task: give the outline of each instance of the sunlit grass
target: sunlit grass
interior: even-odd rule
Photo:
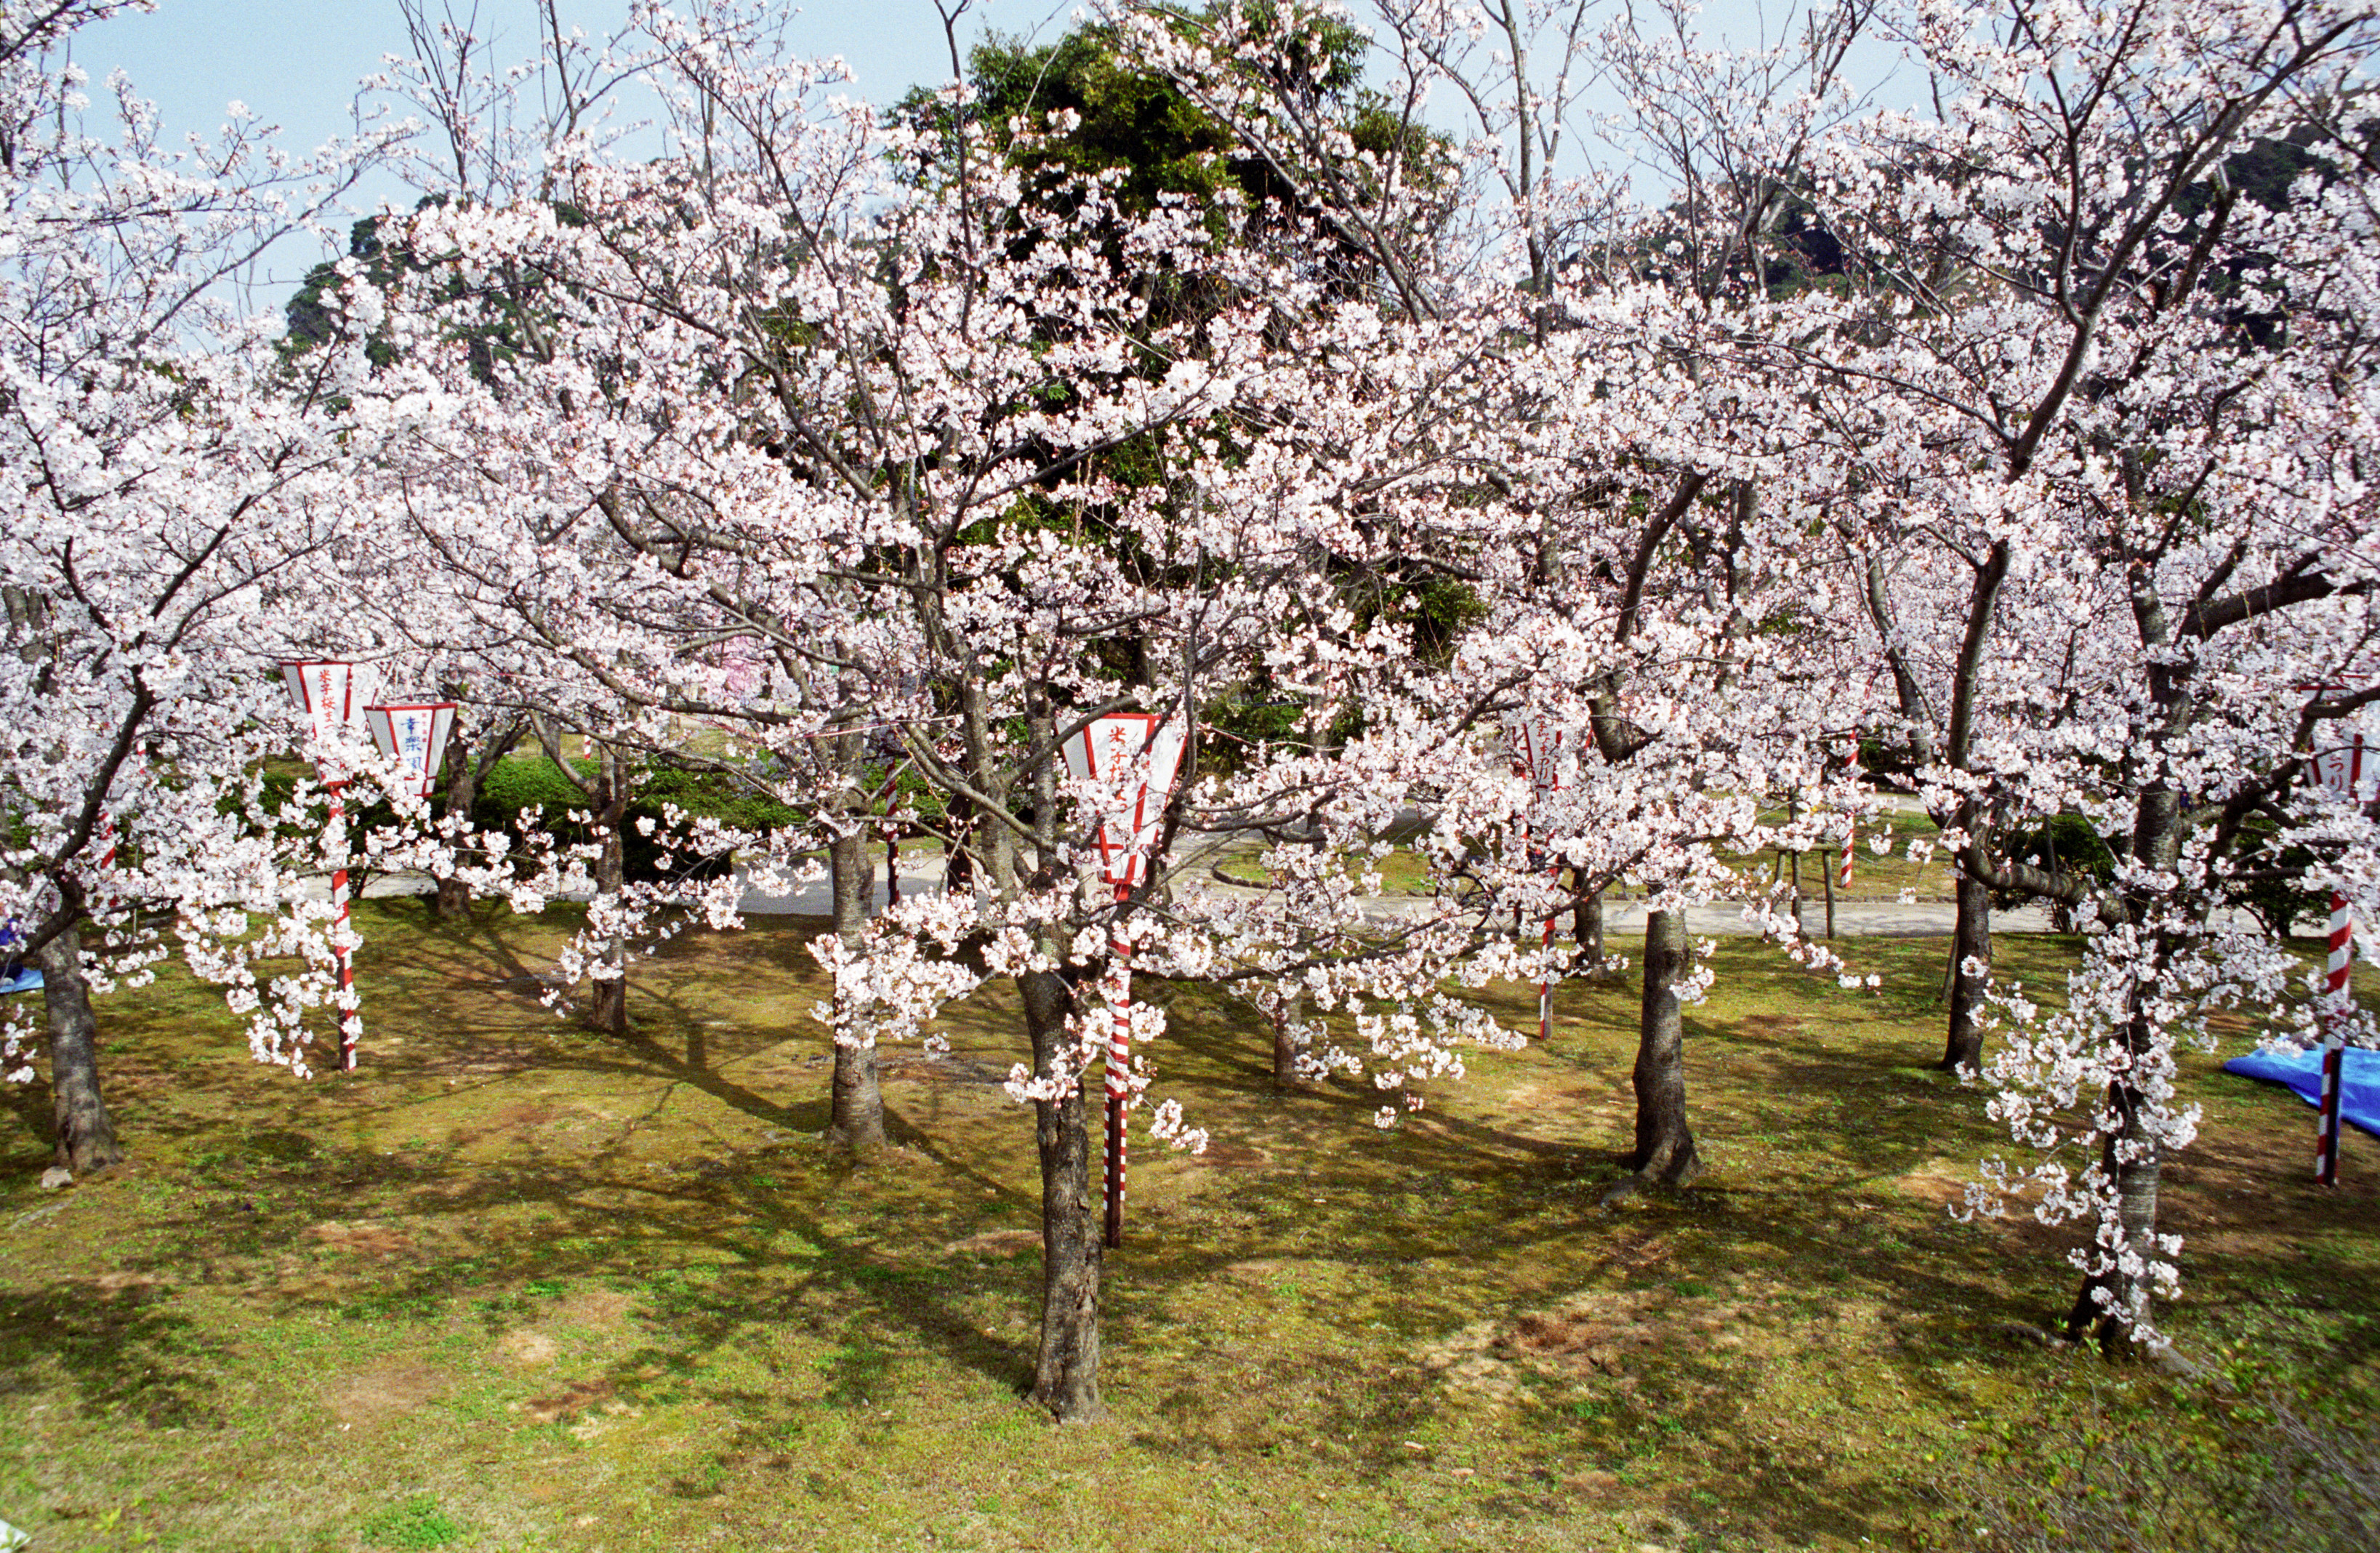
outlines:
[[[1888,990],[1851,993],[1745,942],[1719,946],[1718,988],[1689,1017],[1689,1086],[1707,1175],[1692,1192],[1602,1208],[1630,1134],[1634,987],[1564,984],[1552,1041],[1516,1056],[1483,1055],[1394,1134],[1375,1132],[1368,1088],[1275,1095],[1264,1034],[1232,1000],[1143,978],[1173,1016],[1157,1081],[1216,1136],[1208,1158],[1136,1153],[1127,1246],[1110,1260],[1102,1426],[1053,1430],[1026,1401],[1039,1280],[1031,1121],[998,1087],[1023,1044],[1003,988],[952,1011],[949,1060],[886,1052],[895,1155],[856,1171],[821,1152],[827,1056],[803,920],[682,940],[636,971],[631,1039],[603,1039],[535,1004],[533,977],[570,924],[485,914],[459,929],[428,924],[411,902],[364,905],[363,1071],[303,1084],[249,1062],[236,1022],[179,977],[104,1006],[111,1095],[135,1165],[62,1194],[39,1192],[46,1092],[17,1091],[0,1195],[0,1514],[55,1548],[1267,1548],[1957,1547],[1963,1479],[2114,1388],[2171,1438],[2212,1438],[2231,1403],[2208,1388],[2124,1373],[2025,1341],[2071,1297],[2058,1237],[2029,1224],[1961,1228],[1942,1207],[1998,1134],[1976,1095],[1937,1074],[1939,940],[1850,940],[1840,947]],[[2190,1237],[2180,1341],[2239,1385],[2269,1381],[2368,1408],[2380,1265],[2371,1242],[2380,1146],[2352,1135],[2339,1192],[2310,1185],[2305,1108],[2192,1060],[2206,1135],[2168,1174],[2168,1223]],[[2073,951],[2067,940],[2002,938],[1998,971],[2052,989]],[[1508,1024],[1535,1025],[1532,989],[1493,1000]]]

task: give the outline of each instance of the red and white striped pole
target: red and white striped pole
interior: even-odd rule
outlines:
[[[356,1070],[361,1025],[349,940],[351,935],[349,879],[346,864],[346,835],[344,822],[344,780],[329,780],[323,784],[328,797],[329,829],[339,837],[339,849],[331,877],[331,897],[334,916],[333,946],[339,992],[339,1071],[349,1072]]]
[[[1125,1121],[1130,1093],[1130,944],[1122,932],[1122,907],[1129,901],[1130,886],[1117,885],[1113,893],[1119,910],[1110,940],[1111,1004],[1112,1011],[1110,1039],[1105,1061],[1106,1142],[1104,1244],[1111,1248],[1121,1247],[1126,1187],[1127,1156]]]
[[[1130,943],[1123,927],[1125,909],[1154,853],[1166,797],[1173,784],[1186,744],[1186,724],[1144,713],[1117,713],[1097,719],[1066,741],[1062,749],[1072,776],[1078,781],[1112,781],[1130,774],[1136,764],[1142,780],[1129,795],[1117,824],[1099,823],[1095,833],[1105,879],[1112,890],[1116,912],[1109,938],[1109,1000],[1113,1012],[1104,1063],[1105,1159],[1103,1244],[1121,1247],[1128,1155],[1124,1126],[1131,1098]]]
[[[2344,893],[2332,892],[2325,989],[2329,1003],[2319,1094],[2315,1173],[2318,1184],[2337,1185],[2341,1126],[2340,1105],[2345,1031],[2351,1013],[2352,914]],[[2318,754],[2314,762],[2317,778],[2331,790],[2359,803],[2364,798],[2362,773],[2364,743],[2359,731],[2344,746]]]
[[[2334,892],[2331,896],[2326,990],[2331,1001],[2323,1061],[2318,1115],[2315,1171],[2317,1183],[2329,1187],[2337,1185],[2340,1136],[2340,1097],[2345,1025],[2349,1019],[2353,917],[2346,896]]]
[[[1845,831],[1840,857],[1838,889],[1848,891],[1853,882],[1855,848],[1857,834],[1857,815],[1847,816]],[[1846,756],[1846,776],[1856,770],[1859,759],[1859,748],[1855,742]]]
[[[349,941],[352,936],[344,805],[345,779],[324,773],[323,786],[328,799],[329,831],[338,838],[338,850],[333,863],[331,888],[334,924],[332,946],[338,990],[339,1071],[354,1071],[362,1026]],[[287,686],[319,746],[363,719],[358,665],[341,661],[283,663]]]
[[[1564,731],[1548,723],[1522,720],[1508,725],[1507,736],[1519,771],[1530,778],[1534,795],[1540,799],[1562,787],[1560,764]],[[1550,972],[1554,914],[1549,910],[1542,919],[1539,992],[1539,1040],[1549,1040],[1551,988]],[[1559,886],[1561,863],[1558,856],[1550,861],[1548,876]],[[1525,853],[1528,829],[1524,824],[1520,831]],[[1519,923],[1516,904],[1516,929]]]

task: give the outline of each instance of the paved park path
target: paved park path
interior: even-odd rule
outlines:
[[[1836,910],[1837,931],[1843,936],[1926,937],[1949,935],[1955,921],[1955,906],[1948,901],[1920,901],[1909,904],[1869,899],[1840,901]],[[780,894],[747,887],[740,904],[746,914],[766,916],[828,916],[832,910],[830,885],[823,879]],[[1750,936],[1757,932],[1735,904],[1718,904],[1688,908],[1688,931],[1704,937]],[[941,890],[943,864],[938,856],[904,857],[900,886],[905,895]],[[1368,898],[1366,915],[1385,924],[1430,911],[1429,904],[1421,897],[1390,895]],[[1605,904],[1606,932],[1618,936],[1641,935],[1646,909],[1641,901],[1619,900]],[[2048,911],[2043,907],[2030,906],[1993,913],[1994,931],[2040,932],[2052,929]],[[431,884],[422,876],[398,875],[373,879],[362,893],[373,897],[427,893]],[[1824,931],[1823,900],[1814,897],[1804,902],[1804,929],[1815,936]],[[885,907],[887,894],[880,858],[869,898],[871,914]],[[327,898],[327,880],[314,880],[315,892]]]

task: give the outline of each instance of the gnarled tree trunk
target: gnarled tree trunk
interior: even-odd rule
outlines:
[[[1099,1311],[1103,1258],[1099,1219],[1090,1192],[1090,1159],[1082,1086],[1075,1082],[1062,1099],[1036,1101],[1037,1139],[1041,1173],[1045,1271],[1042,1323],[1032,1394],[1061,1423],[1092,1422],[1104,1414],[1099,1390]],[[1055,972],[1035,971],[1016,977],[1038,1076],[1050,1078],[1075,1060],[1075,1045],[1065,1026],[1071,994]]]
[[[1602,965],[1607,956],[1602,893],[1598,891],[1582,894],[1572,911],[1573,952],[1572,958],[1572,973],[1599,979],[1603,977]],[[1583,870],[1573,869],[1573,887],[1584,887]]]
[[[1676,988],[1689,969],[1691,957],[1682,911],[1649,912],[1646,921],[1639,1049],[1632,1075],[1636,1101],[1634,1150],[1629,1161],[1637,1180],[1683,1187],[1700,1174],[1701,1165],[1686,1114],[1682,1006]]]
[[[97,1058],[96,1024],[81,968],[79,932],[71,926],[42,945],[32,956],[42,973],[55,1132],[54,1161],[79,1177],[115,1164],[124,1158],[102,1096]]]
[[[882,1150],[886,1140],[876,1051],[872,1043],[858,1044],[844,1039],[847,1024],[856,1012],[845,1007],[844,995],[839,988],[835,995],[836,1022],[827,1145],[864,1157]],[[865,932],[870,874],[864,832],[855,829],[833,841],[830,848],[833,928],[847,951],[857,952]]]

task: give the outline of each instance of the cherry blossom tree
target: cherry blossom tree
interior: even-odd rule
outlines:
[[[1963,901],[1987,888],[2027,892],[2077,907],[2089,934],[2064,1012],[2046,1016],[2014,989],[1989,992],[2009,1045],[1984,1065],[1998,1113],[2044,1159],[2026,1178],[2043,1219],[2091,1225],[2071,1329],[2114,1347],[2161,1346],[2149,1302],[2174,1288],[2177,1241],[2155,1228],[2159,1161],[2190,1140],[2198,1112],[2179,1092],[2173,1050],[2220,1009],[2274,1007],[2286,969],[2278,947],[2216,909],[2258,815],[2308,819],[2301,753],[2364,703],[2372,509],[2356,446],[2370,419],[2371,136],[2356,79],[2374,44],[2374,14],[2358,6],[1919,6],[1899,26],[1933,79],[1935,111],[1876,114],[1817,160],[1811,200],[1862,273],[1833,326],[1802,348],[1830,429],[1812,453],[1839,462],[1838,516],[1930,805],[1958,852]],[[2013,820],[2070,810],[2110,837],[2119,861],[2109,889],[2078,869],[2020,861],[2005,841]],[[2259,144],[2309,140],[2315,169],[2269,202],[2240,196],[2234,176]],[[1950,1060],[1976,1062],[1986,952],[1964,926]],[[2349,843],[2335,807],[2320,810],[2333,847]]]
[[[310,230],[388,137],[380,135],[293,160],[238,108],[213,143],[168,145],[150,107],[116,79],[97,113],[63,47],[78,26],[122,7],[69,2],[0,8],[0,311],[11,320],[1,350],[0,459],[10,472],[0,544],[10,651],[0,655],[0,698],[9,733],[0,743],[0,799],[10,838],[0,862],[0,908],[45,975],[46,1036],[60,1164],[78,1172],[104,1167],[122,1156],[101,1095],[91,993],[140,980],[163,951],[155,919],[262,894],[263,844],[239,826],[262,722],[286,722],[273,701],[271,643],[289,640],[288,619],[320,603],[320,575],[347,523],[331,494],[357,451],[342,442],[336,403],[360,364],[350,353],[327,352],[295,369],[277,351],[270,322],[242,313],[236,284],[246,265],[284,235]],[[34,1037],[17,1006],[5,1038],[15,1077]]]

